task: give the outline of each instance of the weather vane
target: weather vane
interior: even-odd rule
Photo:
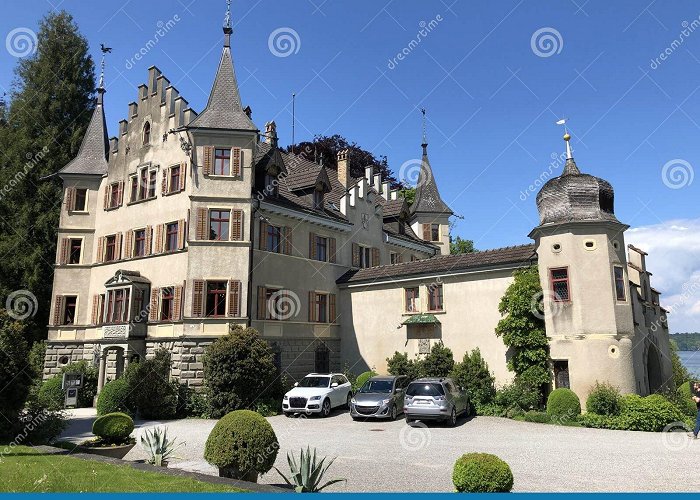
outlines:
[[[423,139],[423,143],[427,145],[427,135],[426,114],[426,109],[424,108],[420,108],[420,110],[422,114],[422,119]]]
[[[231,19],[230,10],[231,0],[227,0],[226,3],[227,6],[226,11],[224,23],[224,27],[226,28],[230,28],[231,26]]]
[[[562,118],[556,122],[556,125],[563,125],[565,130],[565,134],[564,134],[563,138],[566,143],[566,156],[568,160],[573,158],[572,150],[570,144],[571,135],[569,134],[567,126],[568,118]]]
[[[104,43],[100,43],[100,49],[102,53],[101,64],[100,79],[99,88],[104,88],[104,79],[105,59],[105,55],[112,52],[112,47],[106,47]]]

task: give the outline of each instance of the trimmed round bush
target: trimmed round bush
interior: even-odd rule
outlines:
[[[692,399],[690,388],[690,382],[688,381],[679,386],[677,390],[678,402],[680,410],[684,413],[689,416],[695,416],[697,412],[697,408],[696,404]]]
[[[62,375],[56,375],[44,381],[38,391],[38,400],[40,404],[48,410],[53,411],[63,409],[65,402],[65,393],[62,388]]]
[[[357,391],[358,390],[372,377],[376,376],[377,374],[373,371],[367,371],[360,374],[355,381],[353,388],[353,390]]]
[[[130,413],[129,408],[129,398],[131,393],[131,389],[128,383],[123,378],[119,378],[104,385],[97,398],[96,410],[98,415],[104,415],[117,412]]]
[[[119,412],[114,412],[99,417],[93,422],[92,432],[105,442],[116,443],[126,442],[134,428],[134,424],[132,418],[127,414]]]
[[[273,428],[267,420],[259,414],[250,410],[237,410],[227,414],[219,420],[211,432],[205,444],[204,457],[207,462],[219,468],[219,475],[225,477],[255,481],[258,474],[263,474],[269,471],[274,464],[279,450],[279,444]]]
[[[524,413],[523,418],[526,422],[541,423],[551,423],[551,417],[548,413],[536,411],[527,411],[529,412]]]
[[[586,408],[587,412],[606,416],[614,416],[620,414],[622,403],[622,398],[618,389],[609,384],[597,383],[590,393],[586,402]]]
[[[566,417],[573,418],[581,414],[581,405],[578,397],[574,392],[569,389],[563,388],[559,388],[551,392],[547,401],[547,413],[553,417]]]
[[[483,453],[470,453],[464,455],[457,460],[454,466],[452,478],[457,492],[480,493],[487,493],[510,492],[513,486],[513,476],[509,465],[495,455]]]

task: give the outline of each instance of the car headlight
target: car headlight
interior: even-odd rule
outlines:
[[[313,401],[317,400],[320,400],[322,396],[318,395],[319,396],[313,396],[309,399]]]
[[[389,399],[384,399],[382,402],[383,405],[386,405],[390,403],[391,401],[390,397]]]

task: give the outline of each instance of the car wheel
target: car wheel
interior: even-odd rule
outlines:
[[[331,412],[331,404],[329,399],[325,399],[322,405],[321,414],[322,417],[325,418],[329,416]]]
[[[456,410],[457,409],[453,408],[450,416],[448,421],[448,425],[451,427],[453,427],[456,425],[457,421],[457,415]]]
[[[348,392],[346,405],[348,410],[352,409],[351,408],[351,405],[352,395],[349,393]]]
[[[407,424],[411,424],[416,420],[410,417],[406,416],[405,419],[405,420]]]
[[[392,421],[395,421],[397,418],[397,410],[395,405],[392,405],[390,411],[390,417]]]

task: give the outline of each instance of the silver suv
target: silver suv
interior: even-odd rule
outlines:
[[[404,405],[404,412],[406,416],[406,422],[410,423],[416,420],[438,420],[447,422],[451,426],[456,425],[458,416],[462,414],[467,415],[471,414],[471,406],[469,397],[466,391],[457,387],[451,378],[421,378],[410,383],[406,390]]]

